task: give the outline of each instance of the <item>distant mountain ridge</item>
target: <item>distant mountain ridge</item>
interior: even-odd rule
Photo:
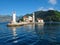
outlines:
[[[8,15],[0,15],[0,22],[10,22],[12,20],[12,16]],[[20,17],[17,17],[17,21],[19,18]]]

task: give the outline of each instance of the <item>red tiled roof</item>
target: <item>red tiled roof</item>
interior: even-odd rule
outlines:
[[[27,16],[24,16],[24,18],[27,18]]]

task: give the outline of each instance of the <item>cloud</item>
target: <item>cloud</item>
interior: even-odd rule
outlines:
[[[40,9],[39,7],[37,11],[47,11],[47,9],[43,7],[40,7]]]
[[[57,0],[49,0],[49,4],[50,2],[53,6],[54,5],[57,3]]]
[[[43,9],[45,7],[41,7],[37,10],[39,11]]]
[[[53,10],[55,9],[51,7],[47,10]]]
[[[43,11],[52,10],[56,10],[52,7],[49,8],[41,7],[36,11]]]

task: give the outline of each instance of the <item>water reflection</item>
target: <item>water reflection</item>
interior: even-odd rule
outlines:
[[[35,24],[29,24],[28,27],[31,31],[31,29],[34,30],[35,30]]]
[[[27,30],[25,31],[31,32],[35,31],[35,24],[27,24],[29,25],[24,25],[24,28]]]
[[[16,39],[17,37],[16,28],[18,27],[11,27],[13,35],[13,39]],[[13,42],[13,43],[17,43],[19,41],[16,40],[14,41]]]
[[[16,30],[16,27],[12,27],[12,28],[14,39],[17,35]]]
[[[43,28],[44,30],[44,25],[37,24],[35,29],[37,34],[41,40],[42,39],[44,38],[44,32]]]
[[[38,28],[36,29],[43,30],[44,25],[38,24],[37,25]]]

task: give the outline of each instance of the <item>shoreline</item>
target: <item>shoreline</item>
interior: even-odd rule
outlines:
[[[44,21],[43,23],[38,22],[32,23],[34,22],[22,22],[18,23],[8,23],[7,26],[19,26],[31,24],[39,24],[44,25]]]

